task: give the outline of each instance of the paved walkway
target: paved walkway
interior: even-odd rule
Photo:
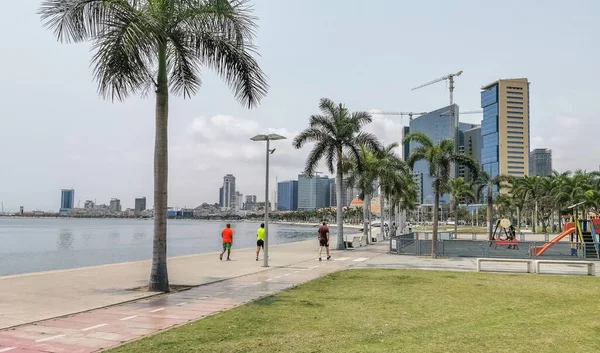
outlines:
[[[156,295],[152,293],[126,290],[147,285],[151,264],[150,260],[74,269],[0,277],[0,329],[80,312]],[[233,248],[231,257],[233,261],[218,261],[218,253],[201,254],[169,258],[169,277],[171,285],[182,285],[197,286],[264,271],[262,257],[262,252],[260,261],[255,261],[255,248],[237,250]],[[270,267],[287,266],[316,258],[318,243],[316,239],[310,241],[270,246]],[[335,245],[335,238],[330,241]]]
[[[47,320],[6,330],[0,332],[0,352],[23,353],[57,352],[84,353],[117,346],[125,342],[241,305],[264,296],[273,294],[296,285],[362,262],[379,255],[388,248],[384,242],[383,246],[377,246],[334,253],[331,261],[317,261],[314,250],[314,245],[299,244],[286,247],[295,249],[299,246],[309,246],[313,251],[306,255],[309,259],[278,267],[271,267],[265,270],[210,284],[204,285],[180,292],[146,298],[131,302],[54,319]],[[220,263],[212,258],[210,267],[229,266],[242,267],[239,262]],[[274,252],[273,258],[277,257],[281,250]],[[110,271],[116,275],[118,271]]]

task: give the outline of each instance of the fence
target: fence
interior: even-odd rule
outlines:
[[[442,238],[441,235],[438,241],[438,256],[447,257],[462,257],[517,258],[537,258],[536,253],[538,249],[551,242],[547,241],[519,241],[516,246],[502,245],[486,240],[476,240],[456,239],[451,235]],[[396,254],[403,255],[426,256],[431,255],[432,240],[430,238],[430,233],[409,233],[390,238],[390,252]],[[571,255],[571,243],[568,241],[559,241],[546,249],[546,251],[538,257],[545,259],[564,259],[599,260],[597,253],[592,257],[586,257],[586,252],[581,243],[576,251],[575,255]],[[600,244],[595,244],[596,249],[600,249]]]

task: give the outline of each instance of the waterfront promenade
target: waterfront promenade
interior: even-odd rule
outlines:
[[[217,254],[206,254],[170,259],[171,280],[173,284],[205,284],[181,292],[149,297],[148,293],[124,292],[123,288],[146,284],[149,262],[123,264],[64,271],[0,278],[0,311],[4,318],[3,327],[21,325],[10,329],[0,330],[0,352],[91,352],[110,347],[222,311],[354,265],[387,252],[387,243],[345,251],[332,251],[332,261],[318,261],[314,240],[300,243],[287,244],[272,248],[271,267],[264,269],[254,260],[253,249],[242,250],[232,253],[233,262],[219,262]],[[24,323],[38,321],[32,324]]]

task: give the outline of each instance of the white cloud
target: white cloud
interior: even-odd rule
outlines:
[[[292,140],[300,131],[291,131],[285,128],[265,127],[253,120],[224,115],[218,115],[211,117],[199,117],[194,119],[182,135],[171,139],[172,143],[170,151],[170,200],[177,200],[177,205],[171,202],[173,206],[195,206],[201,202],[216,202],[218,197],[218,189],[222,184],[223,175],[230,173],[236,176],[237,189],[244,194],[255,194],[260,199],[264,199],[265,156],[266,150],[265,142],[252,142],[249,137],[264,133],[276,133],[286,137],[286,140],[272,142],[271,148],[276,148],[276,152],[270,156],[270,189],[274,191],[276,178],[280,180],[296,179],[298,174],[304,169],[304,164],[313,144],[308,144],[299,150],[292,147]],[[401,141],[402,127],[400,122],[380,115],[374,115],[372,124],[368,125],[365,130],[373,133],[385,144]],[[318,169],[328,174],[330,174],[322,164]]]
[[[252,136],[264,133],[276,133],[286,137],[286,140],[271,142],[271,148],[275,148],[276,152],[270,156],[270,189],[274,191],[276,177],[280,180],[295,179],[303,169],[306,157],[310,149],[309,145],[298,151],[292,147],[292,141],[298,132],[290,131],[284,128],[271,128],[260,126],[256,121],[224,115],[217,115],[212,117],[198,117],[193,120],[183,135],[175,138],[170,151],[170,176],[171,200],[177,200],[180,206],[194,207],[201,202],[216,202],[218,197],[218,189],[222,184],[222,179],[225,174],[234,174],[236,178],[236,188],[244,194],[255,194],[260,199],[264,199],[265,158],[266,148],[265,142],[256,142],[249,140]]]

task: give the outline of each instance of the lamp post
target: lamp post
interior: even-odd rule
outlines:
[[[281,140],[286,139],[286,137],[276,134],[260,134],[262,135],[257,135],[251,138],[252,141],[266,141],[266,164],[265,187],[265,218],[264,222],[265,226],[264,238],[264,250],[263,254],[264,258],[263,267],[268,267],[268,227],[269,205],[269,158],[270,154],[274,153],[275,149],[270,150],[270,141]]]

